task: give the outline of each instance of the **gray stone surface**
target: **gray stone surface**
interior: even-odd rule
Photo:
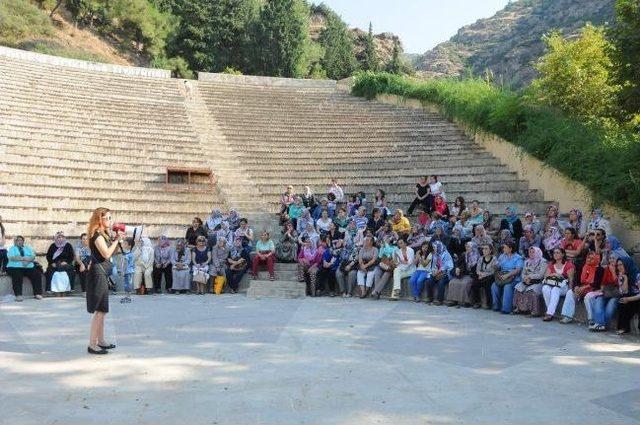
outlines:
[[[335,298],[307,298],[302,300],[252,299],[237,295],[212,296],[136,296],[132,304],[121,304],[113,296],[106,326],[107,337],[119,347],[106,357],[85,355],[89,318],[80,297],[0,304],[0,424],[212,424],[599,424],[637,424],[640,419],[639,397],[640,341],[635,337],[623,339],[610,334],[591,334],[581,327],[475,310],[428,306],[424,304]]]

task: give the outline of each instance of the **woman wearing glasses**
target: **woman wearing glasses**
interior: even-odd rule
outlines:
[[[107,350],[115,348],[115,345],[107,343],[104,338],[104,317],[109,311],[109,277],[112,271],[112,266],[109,260],[116,251],[124,235],[119,232],[113,240],[109,235],[112,219],[110,210],[103,208],[97,208],[93,213],[90,219],[87,233],[90,237],[89,246],[91,252],[92,264],[87,277],[87,291],[86,295],[87,311],[93,315],[91,323],[88,353],[100,355],[107,354]]]

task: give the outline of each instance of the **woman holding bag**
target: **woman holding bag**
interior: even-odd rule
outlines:
[[[107,350],[115,348],[115,345],[107,343],[104,338],[104,319],[109,310],[109,277],[112,271],[112,265],[109,260],[119,247],[119,243],[123,240],[124,234],[119,232],[113,240],[108,233],[112,222],[111,211],[105,208],[97,208],[93,213],[90,219],[87,233],[90,237],[89,246],[92,258],[92,264],[87,277],[87,294],[86,299],[87,311],[93,315],[91,323],[89,345],[87,349],[89,354],[103,355],[108,353]]]

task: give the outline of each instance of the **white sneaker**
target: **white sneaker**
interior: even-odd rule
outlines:
[[[15,299],[16,302],[22,302],[24,300],[23,296],[16,296]]]
[[[37,296],[36,294],[34,298],[37,300],[42,300],[43,298],[43,296],[38,294]]]

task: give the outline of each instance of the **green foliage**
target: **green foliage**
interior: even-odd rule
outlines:
[[[640,124],[640,3],[636,0],[618,0],[616,6],[616,25],[609,34],[615,47],[613,56],[616,67],[616,80],[622,87],[619,96],[619,101],[623,116],[631,120],[632,125]]]
[[[225,74],[236,75],[243,75],[241,71],[235,68],[231,67],[227,67],[221,72]]]
[[[412,75],[414,71],[411,65],[401,56],[402,50],[399,40],[395,40],[392,54],[392,58],[386,66],[386,71],[390,73]]]
[[[49,18],[44,12],[27,0],[0,0],[0,44],[4,45],[15,46],[21,41],[27,38],[34,38],[46,36],[51,36],[53,33],[53,27]]]
[[[172,14],[160,12],[149,0],[67,0],[66,6],[76,21],[81,24],[96,28],[104,33],[114,35],[133,47],[137,52],[146,54],[153,58],[159,57],[164,54],[167,39],[175,30],[178,21]]]
[[[308,55],[305,54],[310,44],[308,37],[309,8],[306,3],[301,0],[267,0],[260,13],[260,19],[257,29],[256,50],[257,70],[260,74],[284,77],[302,77],[306,75],[309,69]]]
[[[328,14],[326,20],[326,26],[323,30],[320,36],[320,42],[324,49],[324,56],[322,60],[322,66],[326,70],[326,74],[329,78],[337,80],[351,76],[356,70],[358,66],[354,51],[354,43],[348,31],[347,25],[335,14]]]
[[[557,32],[543,38],[548,50],[535,66],[542,76],[533,81],[531,87],[533,95],[546,103],[556,107],[569,114],[588,120],[596,120],[602,117],[610,116],[614,110],[616,92],[618,88],[611,80],[611,73],[613,64],[609,56],[610,46],[605,37],[604,30],[587,24],[583,29],[579,37],[574,40],[566,40]]]
[[[458,80],[454,79],[434,79],[421,82],[392,74],[365,72],[356,74],[352,91],[355,95],[373,98],[378,94],[388,93],[438,104],[446,116],[458,119],[473,127],[493,133],[518,146],[573,179],[587,186],[593,193],[596,201],[606,200],[627,210],[637,212],[640,208],[640,137],[611,122],[587,124],[556,109],[505,89],[496,87],[481,79]]]
[[[378,71],[380,66],[380,62],[377,54],[374,41],[372,24],[370,22],[369,29],[367,35],[365,39],[365,44],[360,61],[363,70],[368,71]]]
[[[171,70],[173,76],[178,77],[176,78],[193,79],[194,78],[194,74],[189,68],[188,64],[184,58],[180,57],[174,57],[168,58],[164,56],[156,57],[152,62],[152,66],[156,68],[165,69]]]

